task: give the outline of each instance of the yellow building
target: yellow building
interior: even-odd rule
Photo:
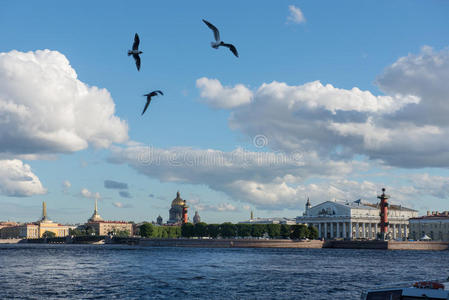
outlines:
[[[1,229],[0,230],[0,238],[26,238],[28,239],[41,238],[46,231],[54,233],[56,237],[64,237],[69,235],[69,227],[54,222],[48,219],[47,214],[46,207],[46,203],[43,201],[42,217],[39,221],[32,223],[18,224],[14,226],[7,226]]]
[[[91,228],[95,231],[96,235],[104,236],[107,235],[112,234],[115,232],[124,231],[128,231],[129,235],[133,235],[133,224],[128,222],[122,221],[104,221],[98,213],[97,201],[95,201],[95,207],[94,212],[92,216],[85,225],[87,228]]]

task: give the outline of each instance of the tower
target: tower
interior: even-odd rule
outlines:
[[[47,216],[47,212],[46,203],[47,202],[43,201],[42,210],[42,219],[40,220],[45,221],[47,221],[48,217]]]
[[[305,207],[305,211],[304,215],[308,215],[308,213],[311,207],[312,207],[308,196],[307,201]]]
[[[251,222],[254,218],[254,215],[252,210],[251,211],[250,216],[250,220]]]
[[[382,188],[382,192],[381,196],[376,197],[380,199],[380,228],[380,239],[384,241],[387,237],[388,229],[389,222],[388,221],[388,207],[389,205],[387,201],[388,200],[390,196],[385,194],[385,188]]]
[[[196,224],[201,222],[201,219],[199,214],[198,211],[195,211],[195,214],[193,218],[193,223]]]
[[[186,224],[188,222],[188,218],[187,209],[188,207],[186,203],[186,200],[184,200],[184,206],[182,208],[182,224]]]
[[[158,225],[162,225],[163,221],[162,217],[159,215],[157,218],[157,223]]]
[[[98,210],[97,199],[95,199],[95,203],[94,212],[92,216],[89,220],[89,222],[94,222],[101,221],[103,220],[99,214],[98,215]]]

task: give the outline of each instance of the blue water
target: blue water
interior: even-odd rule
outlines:
[[[358,299],[363,289],[392,283],[445,277],[449,275],[449,252],[360,250],[316,249],[218,249],[196,248],[156,248],[133,246],[95,245],[35,245],[19,244],[15,245],[0,245],[0,298],[36,299],[172,299],[180,297],[184,299]]]

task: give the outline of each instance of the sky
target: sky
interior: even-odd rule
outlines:
[[[422,215],[428,210],[449,210],[449,29],[449,1],[227,1],[223,3],[208,1],[136,1],[131,5],[122,1],[69,2],[63,1],[2,1],[0,5],[0,221],[32,222],[40,218],[42,202],[46,200],[49,218],[60,223],[83,223],[92,215],[95,199],[101,216],[107,220],[154,221],[159,214],[167,221],[170,205],[178,190],[189,206],[190,218],[197,209],[206,223],[236,222],[249,219],[250,211],[257,217],[295,217],[302,214],[307,197],[313,205],[329,200],[354,201],[361,198],[374,203],[383,186],[391,196],[391,202],[415,209]],[[223,41],[235,45],[239,53],[238,59],[227,48],[212,49],[213,33],[201,20],[206,19],[218,28]],[[139,34],[142,65],[140,72],[126,52],[131,49],[135,32]],[[141,115],[146,100],[143,94],[162,89],[164,95],[153,98],[145,114]]]

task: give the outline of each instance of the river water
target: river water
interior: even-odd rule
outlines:
[[[449,273],[449,252],[361,250],[333,249],[219,249],[197,248],[158,248],[116,245],[76,245],[15,244],[0,246],[0,299],[65,299],[172,299],[176,298],[191,299],[359,299],[361,291],[367,288],[404,282],[447,277]]]

